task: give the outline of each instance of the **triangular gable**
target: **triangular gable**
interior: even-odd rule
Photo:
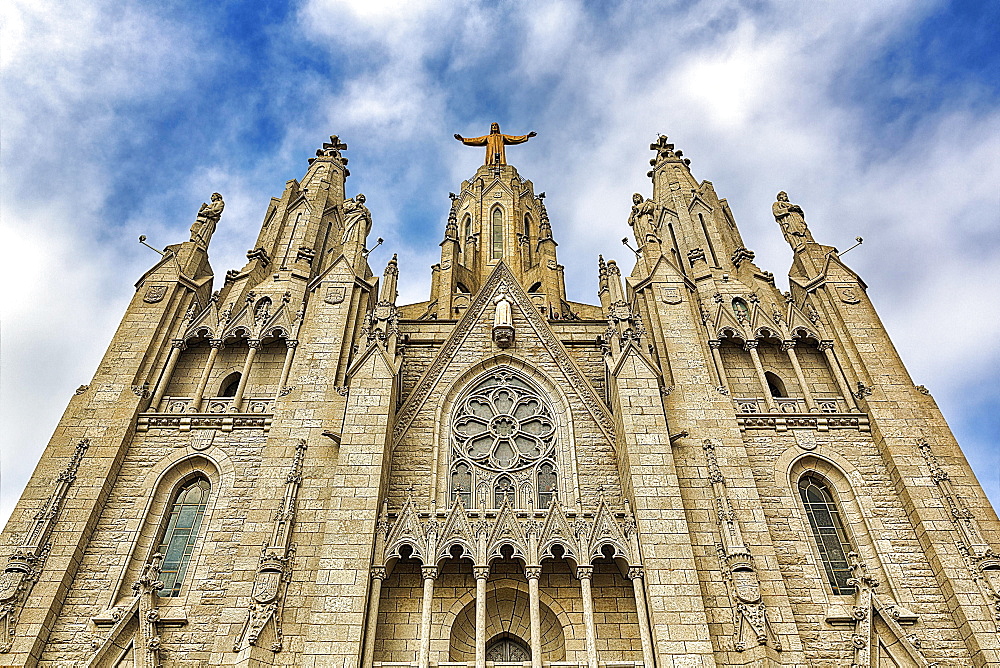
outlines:
[[[594,519],[591,533],[589,537],[587,551],[591,560],[602,557],[602,548],[606,545],[610,545],[614,550],[614,557],[622,557],[631,563],[630,551],[628,547],[628,543],[613,513],[606,503],[602,493]]]
[[[397,366],[393,361],[389,359],[385,348],[376,342],[371,342],[364,351],[353,360],[346,374],[348,379],[354,376],[368,360],[373,355],[378,356],[383,362],[386,370],[389,376],[395,375],[398,370]]]
[[[450,548],[455,545],[461,545],[467,556],[472,557],[477,564],[484,555],[478,555],[476,548],[477,543],[474,532],[459,494],[445,523],[439,543],[438,559],[450,557]]]
[[[139,597],[135,597],[129,606],[122,614],[120,618],[113,626],[108,636],[100,645],[89,661],[85,664],[85,668],[98,668],[103,666],[116,665],[117,660],[123,656],[131,646],[134,654],[138,631]]]
[[[720,332],[725,329],[732,329],[741,337],[745,340],[749,340],[753,338],[748,332],[745,325],[737,320],[728,304],[727,305],[724,300],[717,305],[715,316],[713,322],[712,334],[722,339]]]
[[[383,560],[387,561],[391,556],[400,557],[399,548],[403,545],[409,545],[413,550],[413,556],[424,561],[423,548],[425,541],[425,536],[414,506],[412,499],[408,499],[404,505],[398,517],[394,523],[386,543],[385,556]]]
[[[539,561],[545,556],[554,556],[551,549],[556,545],[562,545],[565,555],[579,562],[579,547],[578,542],[557,498],[554,497],[540,533],[539,544]]]
[[[501,548],[505,545],[509,545],[514,548],[514,555],[528,562],[528,543],[515,514],[509,503],[509,499],[505,497],[500,510],[494,523],[492,531],[487,543],[488,547],[486,558],[487,563],[490,559],[502,557]]]
[[[614,443],[614,423],[609,410],[603,400],[567,352],[508,267],[501,260],[470,306],[459,320],[434,359],[415,386],[398,412],[393,434],[394,441],[398,443],[441,379],[450,365],[454,363],[456,355],[476,325],[484,320],[486,310],[492,305],[494,296],[502,282],[506,282],[508,298],[512,299],[520,310],[522,316],[548,351],[575,391],[580,394],[582,402],[603,432],[609,443]]]

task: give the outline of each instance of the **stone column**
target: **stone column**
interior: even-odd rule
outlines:
[[[833,341],[821,341],[818,347],[825,355],[830,372],[836,381],[849,411],[854,412],[860,412],[853,393],[850,389],[845,375],[833,351]]]
[[[241,412],[244,394],[248,381],[254,359],[258,350],[261,346],[261,341],[253,338],[248,341],[248,351],[243,368],[237,389],[232,401],[230,408],[230,412],[237,413]]]
[[[475,566],[473,570],[476,581],[475,639],[476,644],[475,659],[477,668],[485,668],[486,662],[485,646],[486,640],[485,636],[486,630],[486,586],[490,570],[489,566]]]
[[[362,668],[372,668],[374,660],[375,639],[382,581],[387,577],[386,567],[372,567],[371,572],[371,585],[369,597],[366,631]]]
[[[796,378],[804,397],[808,412],[818,412],[818,408],[808,387],[794,348],[796,344],[795,341],[783,341],[781,347],[787,354],[792,365]]]
[[[725,390],[727,394],[732,394],[729,386],[726,372],[721,355],[720,350],[722,342],[719,340],[710,340],[709,343],[719,382],[719,387]]]
[[[195,413],[199,412],[204,399],[205,392],[207,384],[215,363],[219,351],[223,346],[223,341],[219,339],[212,339],[209,343],[211,348],[210,353],[198,385],[191,402],[188,408],[188,412]]]
[[[757,373],[768,409],[772,413],[777,412],[777,408],[770,390],[760,358],[757,349],[760,341],[754,340],[746,341],[745,348],[749,353]]]
[[[593,565],[586,565],[576,567],[576,576],[580,580],[586,641],[586,647],[588,668],[598,668],[598,657],[596,643],[596,634],[591,587],[591,582],[593,571]]]
[[[642,646],[644,664],[644,668],[655,668],[655,663],[651,631],[649,624],[645,595],[644,574],[643,567],[629,567],[628,576],[632,581],[641,642]]]
[[[274,399],[276,403],[281,396],[287,382],[298,341],[294,339],[286,339],[286,354],[280,377]]]
[[[428,668],[431,636],[431,618],[433,598],[434,582],[440,570],[435,566],[423,566],[421,570],[423,578],[423,591],[420,632],[420,642],[418,658],[418,668]]]
[[[180,352],[186,348],[186,343],[181,339],[176,339],[172,341],[172,347],[168,357],[164,371],[156,387],[150,403],[150,408],[155,411],[159,411],[159,405],[163,397],[179,358]]]
[[[525,566],[525,574],[528,582],[529,596],[530,642],[532,668],[542,668],[541,643],[539,589],[539,580],[541,573],[541,566]]]

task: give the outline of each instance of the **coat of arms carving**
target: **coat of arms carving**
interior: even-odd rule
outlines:
[[[669,285],[662,288],[662,302],[669,304],[679,304],[682,300],[681,294],[679,286],[673,285]]]
[[[860,299],[857,295],[856,289],[852,287],[844,287],[839,290],[842,301],[849,304],[855,304],[860,303]]]
[[[326,288],[324,296],[324,301],[329,304],[338,304],[344,301],[346,292],[346,288],[341,285],[331,285]]]
[[[144,301],[147,303],[156,303],[161,301],[165,297],[167,290],[167,285],[152,285],[148,287],[144,296]]]

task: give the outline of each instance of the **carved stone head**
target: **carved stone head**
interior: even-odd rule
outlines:
[[[490,133],[493,134],[499,134],[500,132],[500,127],[498,123],[494,121],[491,125],[491,129]]]
[[[634,193],[632,199],[633,203],[637,206],[641,204],[644,200],[644,197],[639,193]]]
[[[780,191],[777,195],[776,197],[777,201],[787,202],[788,200],[788,196],[786,192],[784,191]]]

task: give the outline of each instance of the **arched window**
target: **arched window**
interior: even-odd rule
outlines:
[[[235,397],[241,378],[241,372],[233,372],[224,378],[220,386],[219,397]]]
[[[788,395],[783,382],[778,375],[771,372],[765,372],[765,378],[772,396],[772,397],[779,398],[787,397]]]
[[[471,217],[467,214],[464,219],[463,223],[464,231],[464,238],[467,239],[472,235],[472,222]]]
[[[749,317],[749,308],[747,302],[741,298],[737,297],[732,300],[732,308],[738,320],[743,320]]]
[[[266,297],[262,297],[256,304],[255,309],[255,320],[265,320],[270,317],[270,311],[272,302],[270,298]]]
[[[513,506],[517,506],[515,494],[516,490],[509,477],[505,476],[500,476],[495,483],[494,492],[494,508],[499,508],[506,502]]]
[[[185,483],[177,492],[166,516],[166,525],[156,551],[163,556],[160,579],[165,585],[158,595],[162,597],[178,597],[198,536],[200,527],[207,505],[210,489],[210,482],[203,476],[199,476]]]
[[[839,595],[853,594],[855,589],[847,583],[852,576],[847,556],[853,549],[845,530],[835,502],[826,484],[818,476],[806,474],[800,479],[798,485],[800,497],[803,503],[825,572],[834,594]]]
[[[472,480],[471,470],[468,464],[461,462],[455,466],[452,475],[452,503],[457,498],[461,498],[464,506],[468,508],[471,504]]]
[[[499,508],[505,499],[515,508],[548,507],[557,483],[557,464],[555,454],[556,425],[553,410],[548,399],[527,381],[506,367],[499,367],[479,379],[457,402],[451,425],[450,499],[454,500],[459,492],[479,509]],[[465,496],[466,490],[478,490],[474,498]]]
[[[545,462],[539,467],[537,476],[538,508],[545,509],[549,507],[556,489],[557,479],[554,466],[549,462]]]
[[[492,251],[491,255],[492,259],[497,259],[503,256],[503,214],[500,208],[498,207],[493,209],[491,226],[492,230]]]
[[[523,233],[525,238],[530,240],[531,234],[531,220],[529,215],[525,214],[523,225]]]

